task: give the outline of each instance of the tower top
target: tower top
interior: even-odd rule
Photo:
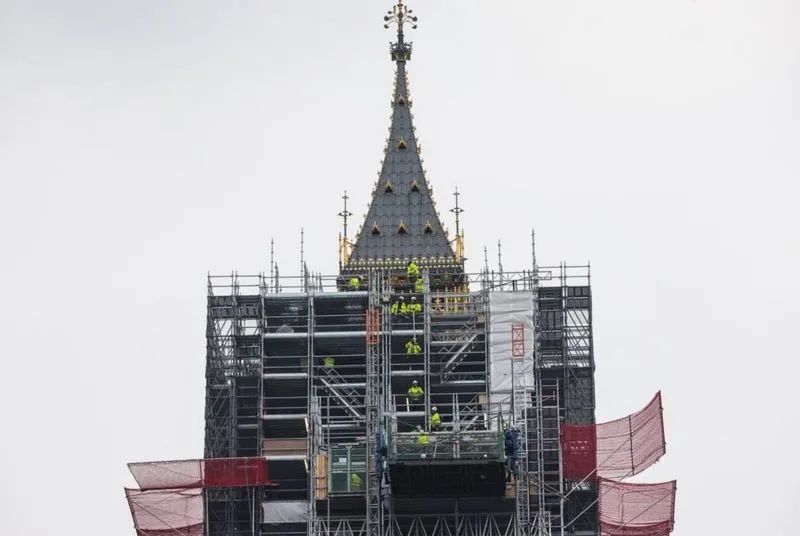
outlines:
[[[407,27],[416,28],[418,19],[403,1],[399,0],[384,17],[384,27],[397,26],[397,41],[391,44],[391,56],[396,65],[393,96],[391,101],[392,117],[378,181],[374,186],[369,210],[352,246],[352,250],[343,263],[342,270],[357,272],[366,268],[405,269],[406,263],[414,259],[420,267],[439,267],[443,270],[459,272],[463,267],[462,259],[458,257],[442,224],[428,183],[420,154],[420,147],[413,124],[412,101],[409,92],[406,67],[411,54],[411,44],[405,41],[404,31]]]
[[[384,17],[384,28],[388,28],[393,24],[397,26],[397,42],[391,44],[391,56],[393,61],[401,62],[410,59],[411,51],[411,43],[405,43],[404,28],[407,24],[413,29],[417,28],[418,17],[404,4],[402,0],[398,0],[398,2]]]

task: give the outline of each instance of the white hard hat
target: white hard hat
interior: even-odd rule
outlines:
[[[436,412],[438,411],[436,406],[434,406],[431,408],[432,412]]]
[[[413,380],[412,383],[412,385],[418,385],[418,381],[417,380]]]

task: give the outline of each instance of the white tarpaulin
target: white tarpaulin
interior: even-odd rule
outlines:
[[[512,372],[523,373],[516,383],[523,381],[528,388],[534,387],[533,345],[533,318],[532,295],[528,292],[492,292],[490,296],[490,331],[489,335],[490,393],[490,402],[493,406],[502,405],[503,411],[507,412],[510,408],[511,395],[513,390]],[[512,369],[515,360],[518,366]]]
[[[308,503],[305,501],[269,501],[267,502],[262,502],[263,518],[263,523],[303,523],[307,521],[308,513]]]

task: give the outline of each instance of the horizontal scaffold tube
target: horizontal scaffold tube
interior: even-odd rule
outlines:
[[[315,331],[312,335],[316,338],[358,338],[365,337],[367,333],[366,331]],[[305,339],[309,336],[307,332],[295,332],[293,333],[267,333],[262,335],[266,339]],[[390,334],[398,336],[415,336],[424,334],[422,329],[405,329],[403,330],[393,330]],[[377,334],[384,335],[382,331]]]

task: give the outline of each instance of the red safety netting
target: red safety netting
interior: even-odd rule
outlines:
[[[639,473],[660,459],[666,452],[661,397],[660,391],[645,408],[627,417],[613,421],[594,425],[581,425],[563,424],[561,431],[564,477],[569,480],[593,479],[599,477],[620,479]]]
[[[602,536],[664,536],[669,534],[674,526],[674,517],[676,486],[676,481],[653,484],[644,484],[624,483],[600,478],[599,483],[599,501],[598,512]]]
[[[140,536],[203,536],[203,525],[204,512],[202,490],[198,489],[145,491],[126,489],[126,495],[132,515],[136,532]]]
[[[261,486],[269,484],[266,458],[260,457],[254,458],[231,458],[130,463],[129,468],[141,490],[154,490],[184,488]]]
[[[171,489],[178,488],[202,488],[203,477],[202,460],[194,460],[164,461],[153,462],[129,463],[128,467],[141,490]]]

